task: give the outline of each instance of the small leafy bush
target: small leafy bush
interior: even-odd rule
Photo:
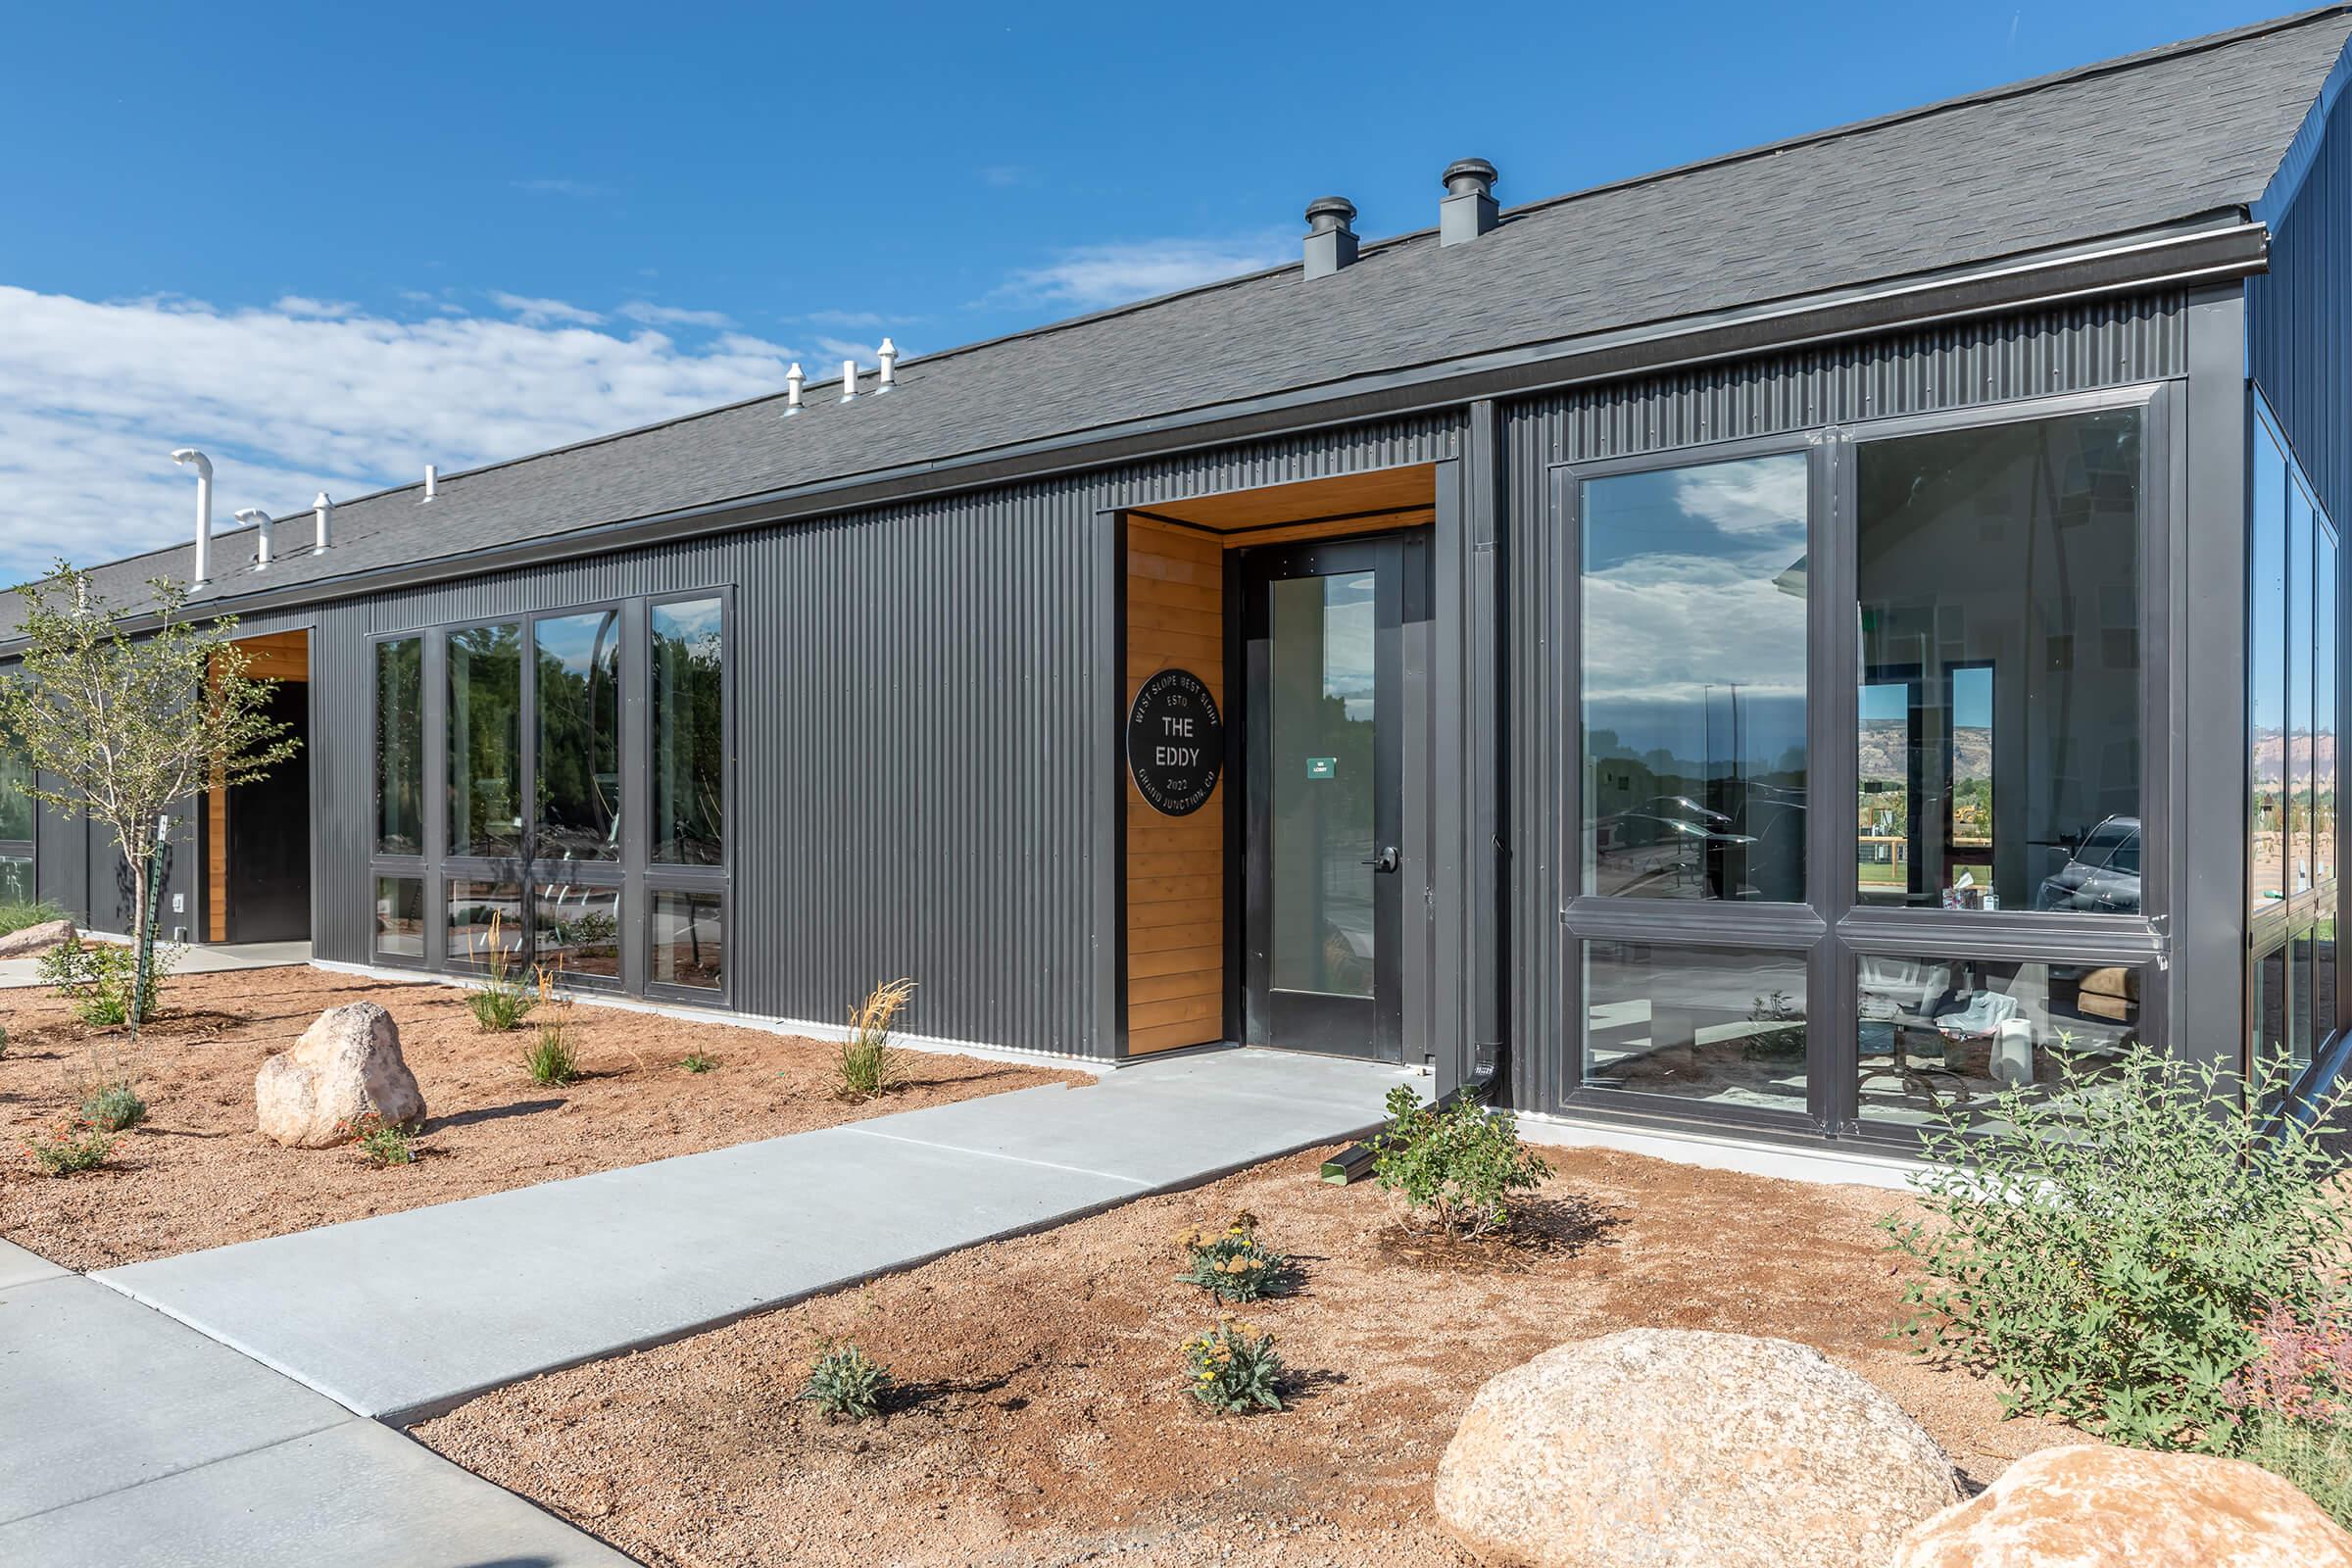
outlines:
[[[113,1027],[127,1024],[138,971],[134,949],[108,943],[85,943],[75,933],[41,956],[37,973],[59,998],[68,1002],[78,1021],[90,1027]],[[183,950],[172,944],[157,944],[151,955],[141,1012],[142,1018],[153,1014],[160,986],[177,964]]]
[[[509,1032],[520,1026],[539,1004],[543,989],[537,992],[521,976],[503,940],[503,916],[493,912],[490,922],[490,948],[484,980],[467,991],[466,1004],[479,1029],[485,1032]]]
[[[1540,1189],[1550,1171],[1540,1155],[1517,1142],[1515,1119],[1506,1112],[1490,1112],[1480,1099],[1466,1092],[1444,1109],[1424,1104],[1410,1086],[1396,1085],[1387,1098],[1388,1126],[1371,1141],[1376,1152],[1373,1174],[1379,1188],[1401,1195],[1412,1217],[1466,1240],[1505,1229],[1511,1221],[1510,1196]]]
[[[852,1038],[842,1046],[835,1061],[834,1095],[855,1104],[896,1092],[906,1087],[905,1067],[900,1054],[890,1044],[891,1025],[909,1001],[916,983],[904,978],[875,986],[853,1012],[851,1020]]]
[[[5,1059],[8,1054],[10,1041],[7,1027],[5,1022],[0,1022],[0,1059]]]
[[[99,1167],[111,1155],[114,1134],[77,1116],[60,1120],[47,1130],[23,1140],[29,1156],[44,1176],[61,1177]]]
[[[1189,1386],[1196,1399],[1222,1413],[1245,1413],[1257,1410],[1280,1411],[1285,1407],[1279,1392],[1286,1372],[1271,1333],[1262,1333],[1249,1323],[1225,1317],[1211,1330],[1185,1343],[1183,1350],[1189,1369]]]
[[[716,1058],[699,1051],[688,1053],[681,1060],[679,1065],[689,1072],[695,1074],[704,1074],[712,1070],[718,1065]]]
[[[81,1120],[110,1133],[123,1131],[145,1120],[149,1107],[129,1081],[116,1081],[98,1086],[86,1093],[80,1103]]]
[[[401,1123],[386,1121],[379,1112],[369,1111],[337,1123],[336,1135],[354,1146],[362,1156],[377,1168],[414,1163],[417,1156],[416,1141],[411,1130]]]
[[[1247,1302],[1287,1292],[1293,1280],[1291,1259],[1264,1247],[1258,1238],[1256,1217],[1245,1211],[1221,1231],[1200,1226],[1187,1227],[1175,1240],[1188,1260],[1187,1269],[1176,1277],[1177,1282],[1196,1285],[1211,1292],[1222,1301]]]
[[[2233,1445],[2232,1396],[2264,1350],[2258,1325],[2275,1308],[2296,1322],[2318,1322],[2334,1289],[2331,1273],[2352,1234],[2325,1186],[2340,1165],[2308,1125],[2271,1122],[2258,1107],[2285,1088],[2274,1072],[2243,1088],[2217,1072],[2136,1045],[2094,1072],[2060,1056],[2061,1082],[2044,1098],[2017,1086],[2001,1093],[1981,1135],[1965,1137],[1967,1113],[1950,1107],[1925,1140],[1934,1168],[1914,1178],[1925,1218],[1884,1220],[1890,1247],[1921,1265],[1903,1298],[1920,1311],[1895,1331],[1920,1353],[1999,1376],[2010,1411],[2057,1416],[2120,1446],[2227,1452]]]
[[[890,1372],[854,1342],[828,1344],[812,1364],[800,1397],[817,1404],[829,1419],[858,1421],[878,1414],[895,1384]]]

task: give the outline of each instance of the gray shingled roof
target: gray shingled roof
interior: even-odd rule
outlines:
[[[2245,208],[2259,198],[2352,30],[2352,16],[2340,8],[2180,45],[1517,209],[1475,244],[1440,249],[1433,230],[1367,247],[1355,267],[1308,284],[1296,265],[905,364],[898,392],[846,406],[814,388],[806,414],[782,420],[780,395],[444,478],[429,508],[412,485],[339,506],[333,551],[281,559],[267,574],[272,588],[1052,437],[1496,349],[1557,341],[2105,238]],[[185,575],[191,547],[181,545],[105,568],[110,595],[156,574]],[[259,587],[248,568],[216,580],[206,598]],[[216,564],[251,555],[240,532],[216,543]],[[308,513],[295,513],[280,537],[306,539]]]

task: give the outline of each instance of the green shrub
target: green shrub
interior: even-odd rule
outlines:
[[[1286,1372],[1271,1333],[1262,1333],[1247,1322],[1222,1317],[1214,1328],[1185,1343],[1183,1349],[1189,1369],[1188,1385],[1197,1399],[1223,1413],[1243,1413],[1260,1409],[1278,1411],[1285,1407],[1279,1392]]]
[[[709,1073],[718,1064],[715,1058],[699,1051],[688,1053],[681,1060],[679,1065],[689,1072],[695,1074]]]
[[[55,946],[40,957],[37,973],[60,998],[69,1002],[77,1020],[91,1027],[116,1027],[128,1022],[137,967],[134,949],[110,943],[84,943],[77,934]],[[160,985],[175,966],[183,950],[172,944],[157,944],[151,956],[141,1015],[152,1016]]]
[[[129,1081],[116,1081],[97,1086],[85,1094],[80,1103],[81,1117],[85,1122],[109,1132],[121,1132],[138,1124],[146,1118],[148,1106]]]
[[[1388,1126],[1371,1141],[1375,1150],[1374,1180],[1381,1189],[1400,1194],[1415,1220],[1424,1218],[1456,1238],[1473,1238],[1499,1231],[1511,1222],[1510,1195],[1539,1189],[1550,1173],[1542,1156],[1518,1144],[1514,1117],[1502,1112],[1491,1113],[1480,1099],[1466,1092],[1446,1109],[1424,1104],[1411,1087],[1397,1084],[1387,1097]]]
[[[565,1087],[576,1080],[581,1069],[564,1024],[545,1024],[537,1029],[535,1042],[523,1052],[522,1062],[533,1084],[550,1087]]]
[[[905,978],[875,986],[852,1014],[852,1038],[842,1046],[835,1061],[835,1098],[856,1103],[896,1092],[906,1087],[906,1074],[900,1054],[889,1043],[892,1023],[910,998],[915,983]]]
[[[45,1176],[60,1177],[91,1169],[103,1164],[111,1153],[114,1134],[75,1116],[62,1120],[44,1132],[23,1140],[29,1156]]]
[[[1177,1282],[1195,1285],[1210,1291],[1222,1300],[1246,1302],[1288,1292],[1295,1278],[1290,1258],[1265,1248],[1258,1239],[1256,1218],[1246,1211],[1221,1231],[1195,1225],[1178,1234],[1177,1244],[1188,1258],[1188,1268],[1176,1277]]]
[[[0,1022],[0,1059],[5,1059],[8,1054],[10,1041],[7,1027],[5,1022]]]
[[[829,1344],[814,1361],[799,1397],[816,1403],[829,1419],[864,1420],[878,1414],[895,1385],[891,1373],[855,1343]]]
[[[385,1120],[379,1112],[371,1111],[338,1122],[335,1130],[339,1136],[356,1147],[362,1156],[377,1168],[414,1163],[417,1156],[416,1137],[406,1125]]]
[[[2257,1107],[2284,1087],[2270,1074],[2241,1099],[2235,1080],[2136,1045],[2093,1073],[2063,1057],[2055,1090],[2006,1089],[1989,1114],[1947,1107],[1925,1141],[1934,1168],[1914,1178],[1926,1218],[1887,1217],[1889,1246],[1922,1265],[1903,1298],[1920,1311],[1895,1330],[1921,1353],[1999,1376],[2010,1411],[2056,1416],[2122,1446],[2224,1451],[2233,1443],[2229,1389],[2261,1350],[2257,1320],[2273,1308],[2311,1322],[2330,1294],[2329,1265],[2349,1238],[2346,1219],[2323,1188],[2340,1163],[2305,1124],[2271,1124]]]
[[[0,935],[6,935],[34,926],[66,918],[64,911],[46,901],[32,902],[0,902]]]

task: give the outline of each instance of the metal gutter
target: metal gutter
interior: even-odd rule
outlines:
[[[501,545],[198,602],[188,608],[194,614],[234,614],[346,599],[516,567],[1086,469],[1191,448],[1357,422],[1666,371],[1700,364],[1788,351],[1887,331],[2161,288],[2235,279],[2264,270],[2268,261],[2268,227],[2234,213],[2202,226],[1868,288],[1805,297],[1748,311],[1493,351],[949,458],[931,460]]]

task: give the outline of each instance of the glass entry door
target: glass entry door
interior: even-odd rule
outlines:
[[[1251,552],[1245,580],[1247,802],[1241,846],[1245,874],[1245,1039],[1250,1043],[1399,1061],[1401,1054],[1398,946],[1401,908],[1401,664],[1399,638],[1407,551],[1400,536]]]

